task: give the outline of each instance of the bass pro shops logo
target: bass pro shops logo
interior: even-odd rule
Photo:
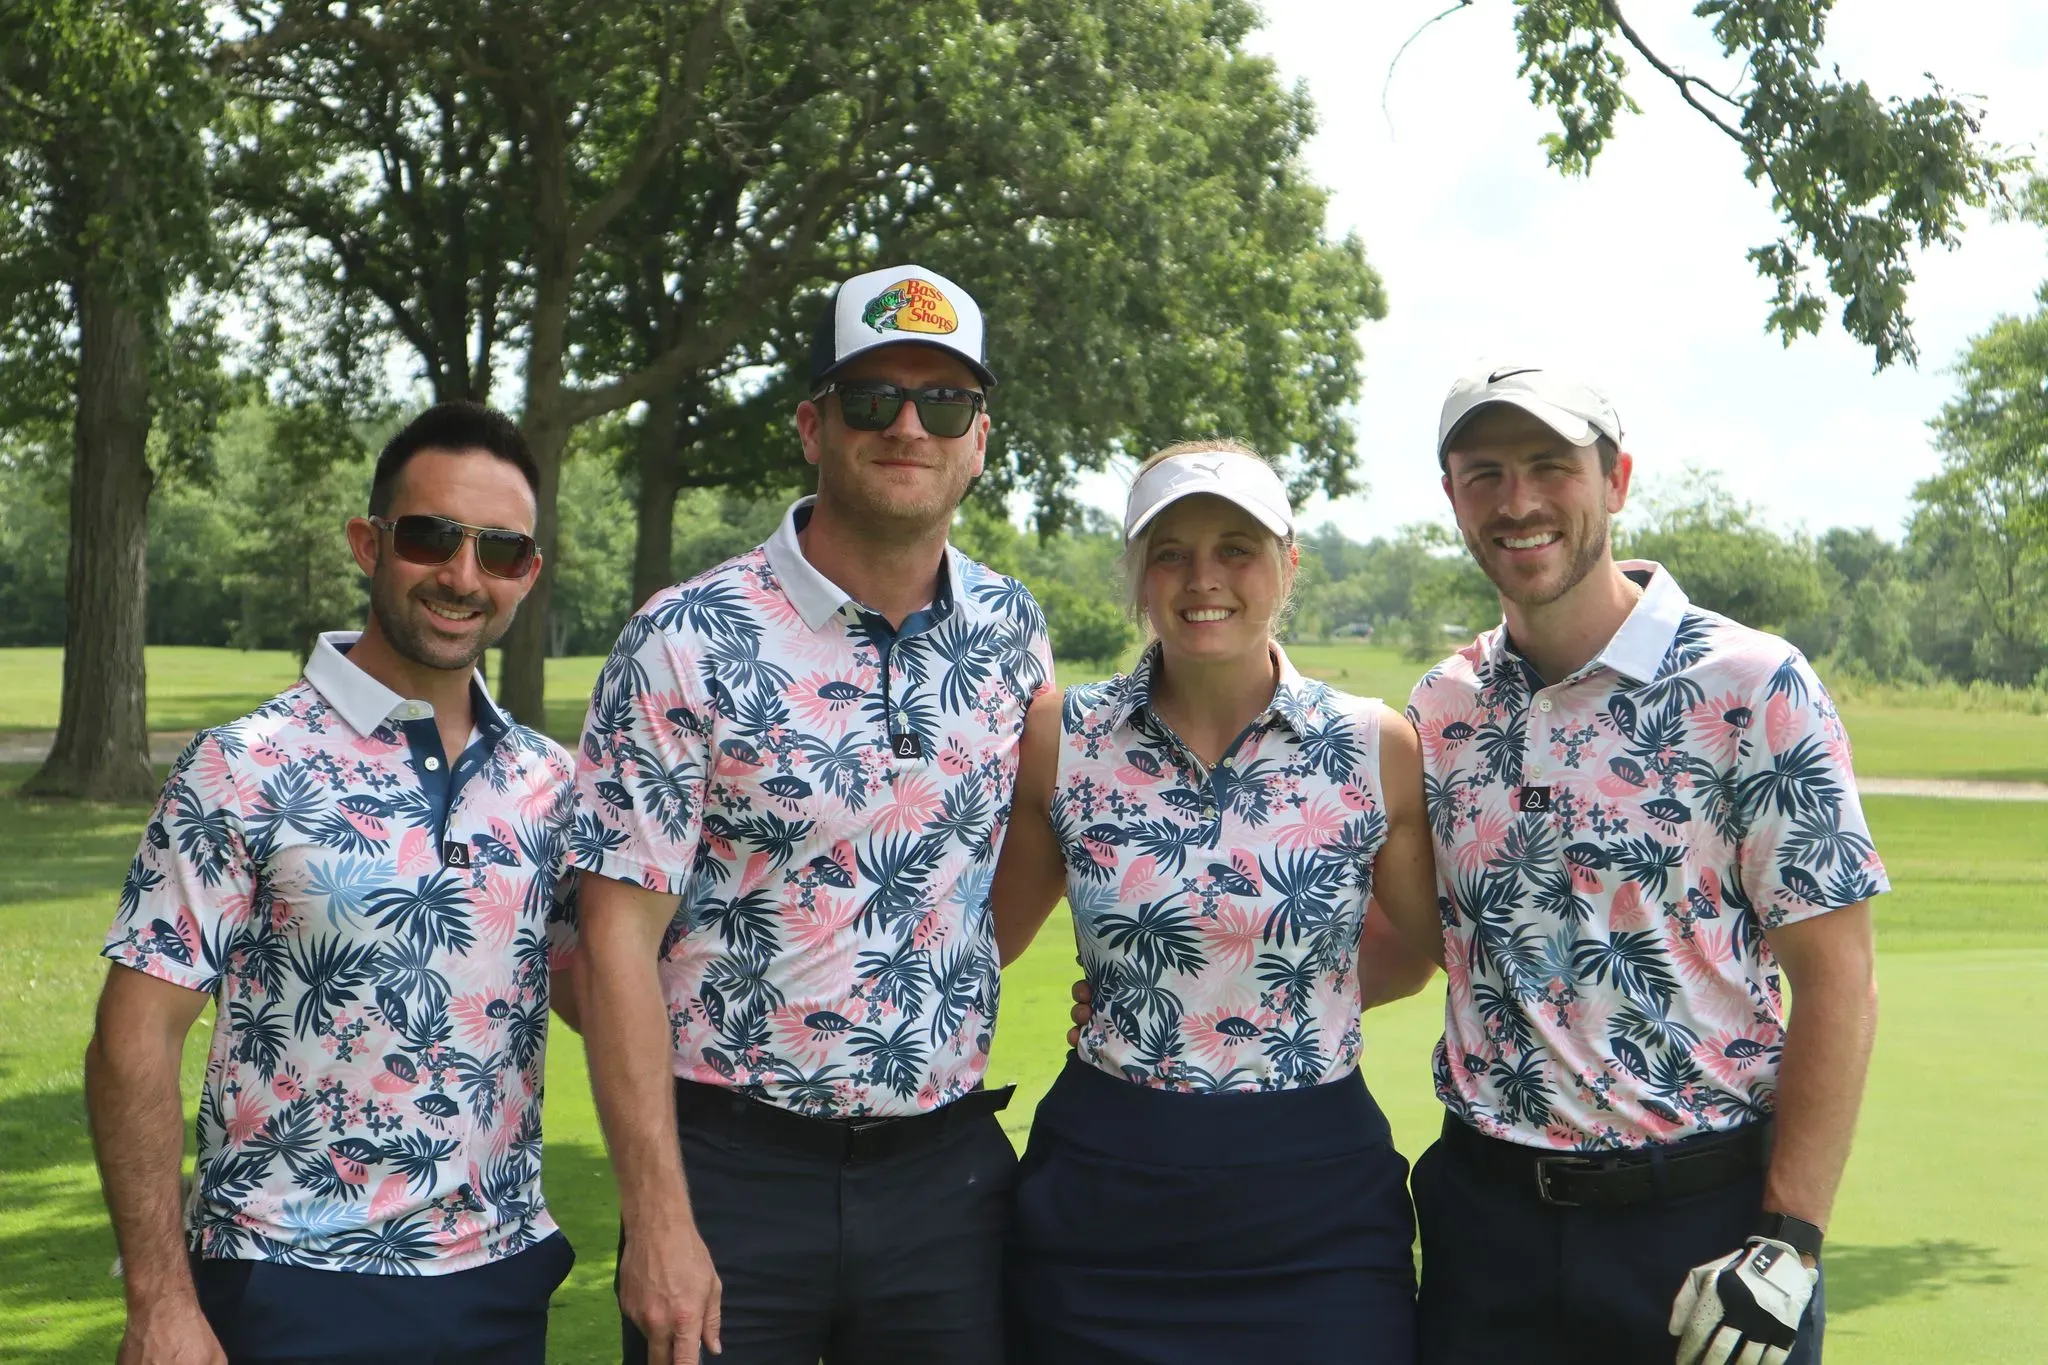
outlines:
[[[911,277],[893,284],[871,299],[862,312],[861,323],[878,332],[897,331],[931,334],[948,334],[957,330],[960,321],[954,307],[941,291],[927,280]]]

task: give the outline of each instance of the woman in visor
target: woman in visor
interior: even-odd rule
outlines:
[[[1024,950],[1062,893],[1068,898],[1094,1014],[1036,1116],[1020,1176],[1008,1281],[1013,1362],[1231,1362],[1408,1365],[1414,1360],[1412,1218],[1404,1161],[1358,1071],[1362,1008],[1419,990],[1442,954],[1417,736],[1398,712],[1299,675],[1273,637],[1298,565],[1291,508],[1281,479],[1254,451],[1230,441],[1176,445],[1149,459],[1133,482],[1123,529],[1132,604],[1156,637],[1130,674],[1041,696],[1029,710],[1013,817],[993,886],[996,932],[1005,963]]]

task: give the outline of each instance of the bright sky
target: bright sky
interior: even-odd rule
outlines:
[[[1662,78],[1632,62],[1632,90],[1645,112],[1625,119],[1589,179],[1566,180],[1547,165],[1537,139],[1555,124],[1530,104],[1517,68],[1508,0],[1481,0],[1422,33],[1404,55],[1380,109],[1390,59],[1403,41],[1449,0],[1267,0],[1268,24],[1251,45],[1274,56],[1284,80],[1305,80],[1320,117],[1307,157],[1313,176],[1332,191],[1330,231],[1357,230],[1388,291],[1389,316],[1364,328],[1364,384],[1356,418],[1366,495],[1306,508],[1309,525],[1333,518],[1359,540],[1443,513],[1432,449],[1439,404],[1452,379],[1480,358],[1573,369],[1606,388],[1616,403],[1642,480],[1674,485],[1687,464],[1709,469],[1782,528],[1868,525],[1897,538],[1916,482],[1938,467],[1925,424],[1953,389],[1948,369],[1966,342],[2001,314],[2027,312],[2048,269],[2048,240],[2033,226],[1973,219],[1960,250],[1921,257],[1910,303],[1922,365],[1873,374],[1870,354],[1833,326],[1786,349],[1763,330],[1768,294],[1744,254],[1778,235],[1766,193],[1743,180],[1737,147],[1681,103]],[[1830,48],[1847,76],[1868,80],[1879,95],[1921,93],[1926,70],[1987,105],[1986,135],[2008,145],[2048,147],[2048,7],[2022,0],[1847,0],[1833,12]],[[1626,12],[1659,52],[1705,76],[1718,74],[1718,54],[1690,7],[1639,0]],[[1103,474],[1083,483],[1086,499],[1121,514],[1124,477]]]

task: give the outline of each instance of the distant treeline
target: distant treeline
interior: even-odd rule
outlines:
[[[2048,685],[2048,589],[2041,558],[1985,514],[1981,498],[1955,497],[1947,475],[1922,484],[1907,534],[1896,544],[1867,529],[1831,529],[1817,536],[1780,533],[1714,480],[1695,478],[1674,493],[1642,499],[1620,521],[1617,551],[1666,563],[1695,601],[1786,636],[1841,675],[1904,683],[1986,681],[2011,686]],[[207,469],[159,483],[149,517],[149,643],[304,649],[314,634],[360,620],[365,595],[340,531],[363,508],[369,458],[303,468],[272,437],[271,409],[251,404],[230,414]],[[1499,618],[1492,591],[1446,526],[1418,525],[1361,544],[1329,524],[1306,534],[1290,635],[1298,639],[1369,638],[1426,661]],[[1114,660],[1134,642],[1112,526],[1090,510],[1073,530],[1044,540],[1008,521],[990,504],[969,502],[954,535],[963,550],[1027,581],[1047,609],[1056,652],[1071,660]],[[578,449],[564,467],[552,654],[604,652],[630,610],[635,491],[610,447]],[[0,450],[0,645],[62,644],[67,488],[62,468]],[[682,493],[675,512],[672,576],[680,580],[760,542],[772,531],[791,493],[751,496],[700,488]]]

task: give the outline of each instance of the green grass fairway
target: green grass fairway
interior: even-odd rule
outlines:
[[[1866,776],[2048,782],[2048,715],[1847,701],[1842,708],[1855,744],[1858,771]],[[236,718],[291,682],[298,674],[291,654],[166,646],[149,648],[149,722],[152,730],[190,730]],[[1344,643],[1291,645],[1290,656],[1302,671],[1358,694],[1378,696],[1399,708],[1423,669],[1386,645]],[[61,650],[42,648],[0,649],[0,730],[53,730],[57,724],[61,683]],[[602,658],[589,656],[547,660],[546,731],[567,743],[575,743]],[[1057,671],[1061,686],[1100,677],[1106,671],[1099,665],[1061,663]]]
[[[1830,1358],[1839,1365],[1920,1365],[1939,1358],[1983,1365],[2036,1365],[2048,1357],[2048,1303],[2025,1287],[2048,1281],[2048,1176],[2034,1123],[2048,1102],[2048,1039],[2039,1027],[2048,997],[2048,805],[1871,798],[1868,811],[1898,891],[1878,901],[1885,1017],[1861,1133],[1829,1240]],[[121,1324],[118,1284],[107,1276],[113,1250],[83,1128],[79,1062],[103,968],[95,955],[144,812],[138,807],[72,807],[0,797],[7,855],[0,870],[0,1066],[0,1356],[41,1365],[110,1360]],[[556,1299],[553,1359],[578,1364],[616,1360],[616,1324],[609,1288],[616,1231],[613,1197],[578,1042],[558,1031],[550,1057],[546,1173],[550,1201],[579,1251],[580,1263]],[[1033,1106],[1061,1064],[1068,988],[1075,973],[1069,928],[1059,917],[1008,974],[992,1080],[1021,1087],[1005,1124],[1021,1144]],[[1411,1160],[1429,1140],[1441,1115],[1429,1088],[1427,1057],[1439,1023],[1441,989],[1368,1016],[1366,1072]],[[194,1097],[207,1035],[198,1029],[186,1055],[186,1096]],[[0,769],[0,793],[9,793],[27,769]]]

